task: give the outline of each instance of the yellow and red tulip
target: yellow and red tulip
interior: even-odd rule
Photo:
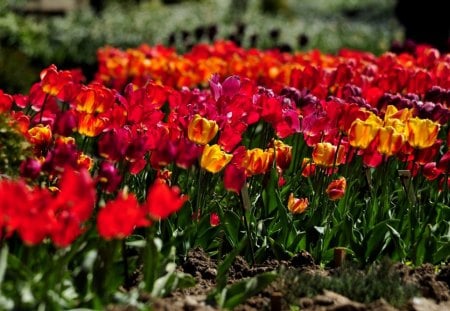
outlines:
[[[293,193],[291,193],[288,199],[288,201],[287,206],[289,211],[294,214],[301,214],[301,213],[305,212],[309,205],[309,201],[308,198],[296,198]]]
[[[380,128],[380,123],[373,119],[370,118],[365,121],[358,119],[355,120],[350,127],[348,137],[349,135],[349,142],[351,146],[362,149],[366,149],[375,138],[379,128]]]
[[[380,127],[378,133],[378,139],[377,150],[378,152],[387,156],[391,156],[399,152],[404,142],[404,136],[398,132],[391,126],[387,126],[385,127]]]
[[[205,145],[209,143],[214,137],[218,131],[218,124],[214,121],[204,118],[197,113],[190,122],[188,126],[188,137],[191,141],[201,145]]]
[[[200,166],[206,170],[212,173],[216,173],[222,170],[231,160],[233,156],[223,151],[219,145],[215,144],[211,146],[207,144],[204,148],[200,160]]]
[[[342,145],[338,147],[328,142],[324,142],[316,144],[313,150],[312,157],[314,163],[319,166],[324,167],[328,167],[337,166],[343,163],[345,154],[344,153],[344,148]]]
[[[38,125],[29,129],[27,133],[28,140],[33,144],[36,145],[46,145],[50,143],[52,139],[52,133],[51,129],[49,125],[38,124]]]
[[[415,148],[420,149],[428,148],[434,144],[437,138],[440,126],[439,124],[428,119],[422,119],[415,117],[416,118],[411,118],[406,121],[407,133],[407,140],[410,145]]]
[[[326,190],[326,192],[329,198],[334,201],[340,199],[345,195],[347,184],[345,177],[341,177],[337,179],[332,181],[328,186]]]

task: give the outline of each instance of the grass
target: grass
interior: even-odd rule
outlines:
[[[381,298],[385,299],[388,303],[397,308],[404,307],[409,299],[419,294],[419,290],[415,285],[405,282],[391,261],[386,259],[378,263],[374,263],[370,265],[364,270],[358,270],[355,266],[348,264],[337,269],[330,275],[322,275],[317,273],[292,271],[287,271],[285,276],[280,278],[284,280],[283,289],[286,298],[290,304],[295,304],[296,299],[302,297],[312,297],[322,293],[324,289],[330,290],[347,297],[352,300],[363,303],[369,303]]]

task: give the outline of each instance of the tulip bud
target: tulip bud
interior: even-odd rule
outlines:
[[[341,178],[332,181],[329,185],[326,190],[326,192],[329,198],[334,201],[337,200],[341,199],[345,194],[347,183],[345,177],[339,177]]]

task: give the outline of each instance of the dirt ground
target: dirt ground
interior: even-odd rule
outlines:
[[[450,311],[450,264],[447,264],[436,270],[433,265],[427,264],[414,268],[401,264],[396,264],[395,268],[403,280],[409,284],[414,284],[419,290],[419,295],[411,298],[405,306],[399,309],[392,306],[382,298],[366,304],[360,303],[334,292],[324,289],[321,294],[311,297],[296,297],[296,308],[290,308],[282,292],[287,290],[277,279],[262,291],[247,300],[233,309],[239,311],[268,310],[276,311],[283,310],[330,311],[361,311],[370,310],[393,311],[397,310],[414,311]],[[151,299],[152,310],[163,311],[199,311],[203,310],[207,311],[222,310],[217,307],[207,303],[207,296],[215,287],[215,282],[217,274],[217,263],[211,259],[200,249],[195,249],[190,251],[184,263],[180,266],[180,270],[193,276],[196,281],[196,286],[177,290],[165,298]],[[313,258],[307,252],[302,252],[289,261],[268,260],[262,264],[251,266],[241,257],[237,257],[229,271],[228,278],[228,284],[266,272],[276,270],[282,265],[289,269],[296,271],[327,276],[333,274],[333,268],[324,269],[314,263]],[[125,310],[133,310],[131,307]]]

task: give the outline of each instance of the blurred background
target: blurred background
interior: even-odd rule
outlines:
[[[24,92],[37,80],[42,69],[53,63],[60,69],[81,68],[89,80],[96,68],[96,49],[106,45],[122,48],[135,47],[145,42],[150,45],[161,44],[173,47],[180,53],[187,51],[194,45],[201,42],[208,43],[218,39],[229,39],[246,48],[254,47],[262,49],[278,48],[283,51],[302,51],[318,49],[325,53],[335,53],[342,48],[365,50],[378,55],[393,48],[399,51],[405,48],[405,36],[407,24],[401,14],[400,0],[119,0],[0,0],[0,88],[9,93]],[[408,1],[410,7],[414,1]]]

